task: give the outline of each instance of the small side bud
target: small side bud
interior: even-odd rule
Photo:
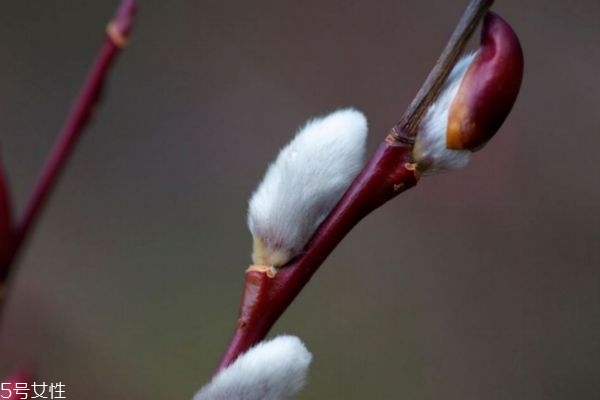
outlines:
[[[263,341],[240,356],[233,363],[218,374],[194,396],[193,400],[239,399],[250,400],[291,400],[299,393],[305,383],[308,369],[312,356],[301,341],[296,336],[280,336],[268,341]]]
[[[250,199],[247,219],[254,243],[252,256],[254,264],[280,267],[300,253],[318,226],[333,208],[361,169],[366,145],[367,123],[365,116],[355,109],[342,109],[334,112],[324,117],[312,119],[302,128],[288,145],[281,150],[276,160],[270,165],[263,180]]]
[[[511,110],[519,92],[523,73],[523,53],[517,36],[509,24],[495,13],[489,12],[484,19],[481,36],[481,45],[475,58],[466,72],[450,108],[448,120],[447,145],[448,149],[467,149],[473,151],[480,149],[498,130]]]

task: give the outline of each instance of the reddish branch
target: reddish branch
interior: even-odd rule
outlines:
[[[4,265],[8,265],[8,264],[12,256],[13,243],[14,239],[14,235],[10,197],[8,190],[8,183],[6,179],[2,165],[0,165],[0,271]]]
[[[16,229],[17,243],[20,244],[26,236],[45,203],[58,177],[72,152],[74,147],[84,128],[88,122],[95,105],[98,100],[104,81],[113,61],[126,42],[127,37],[131,28],[136,8],[136,0],[124,0],[120,6],[114,18],[107,27],[107,34],[94,63],[67,118],[66,122],[43,168],[42,173],[35,187],[23,217]]]
[[[227,350],[218,367],[217,372],[233,362],[239,355],[264,338],[273,325],[332,251],[352,228],[365,216],[402,192],[416,185],[419,177],[413,162],[412,153],[414,141],[420,123],[430,105],[435,101],[443,84],[473,31],[494,0],[472,0],[458,24],[446,48],[421,89],[398,124],[394,126],[384,141],[334,209],[321,225],[301,255],[280,269],[273,279],[265,273],[253,270],[246,273],[245,286],[236,330]]]
[[[116,56],[126,43],[132,26],[137,6],[137,0],[123,0],[111,22],[107,26],[105,38],[93,64],[68,115],[63,128],[59,135],[57,140],[46,161],[26,207],[24,214],[16,226],[11,228],[11,243],[6,260],[0,267],[0,307],[2,303],[2,288],[7,278],[14,260],[40,214],[63,169],[74,149],[76,143],[88,122],[97,102],[108,72]],[[0,205],[2,214],[9,209],[3,205]]]

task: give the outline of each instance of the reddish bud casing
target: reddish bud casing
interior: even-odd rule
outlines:
[[[496,132],[502,124],[510,111],[517,97],[522,80],[523,70],[523,55],[520,43],[514,31],[503,19],[493,12],[488,12],[484,20],[481,33],[481,44],[475,58],[467,70],[449,110],[446,140],[446,148],[456,150],[468,150],[475,151],[481,148]]]

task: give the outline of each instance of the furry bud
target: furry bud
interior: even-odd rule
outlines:
[[[291,400],[299,393],[305,383],[308,369],[312,356],[301,341],[296,336],[280,336],[268,341],[263,341],[240,356],[229,366],[220,372],[205,386],[196,394],[193,400]]]
[[[248,225],[254,239],[253,264],[280,267],[300,253],[318,226],[334,207],[362,167],[367,133],[367,122],[363,114],[353,109],[341,109],[321,118],[312,119],[302,128],[288,145],[281,150],[276,160],[270,165],[263,180],[250,199],[248,214]]]

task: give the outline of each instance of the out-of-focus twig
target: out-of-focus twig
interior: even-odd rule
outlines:
[[[106,77],[116,56],[127,43],[127,39],[132,27],[137,7],[137,0],[123,0],[106,29],[106,35],[94,62],[67,117],[64,125],[53,147],[48,156],[28,201],[23,215],[12,228],[12,244],[8,255],[0,267],[0,311],[4,302],[6,290],[6,282],[14,264],[15,259],[22,248],[49,197],[51,192],[55,188],[58,179],[74,149],[76,143],[84,130],[97,103]]]

